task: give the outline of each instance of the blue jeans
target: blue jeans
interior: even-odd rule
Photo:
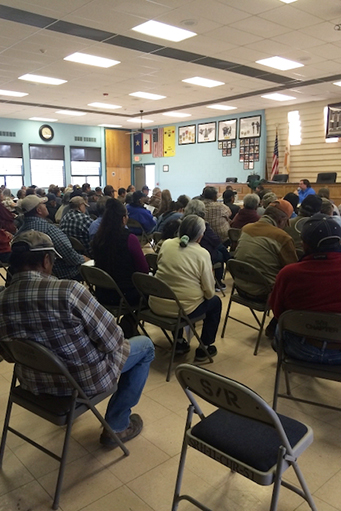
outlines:
[[[298,336],[290,332],[284,331],[283,336],[284,343],[283,345],[285,353],[289,356],[296,359],[317,364],[337,365],[341,365],[341,350],[326,349],[325,346],[320,348],[309,344],[304,337]],[[278,329],[276,330],[276,340],[277,342]]]
[[[111,398],[108,405],[105,418],[108,423],[115,432],[123,432],[129,425],[129,420],[131,412],[131,408],[137,404],[139,400],[148,376],[150,364],[154,358],[154,346],[152,342],[148,337],[141,336],[129,338],[130,348],[130,353],[128,358],[122,369],[118,384],[118,390]]]

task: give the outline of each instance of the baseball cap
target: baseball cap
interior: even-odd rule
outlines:
[[[28,230],[16,236],[13,240],[11,246],[12,253],[21,253],[29,251],[31,252],[46,251],[52,251],[60,258],[62,258],[60,254],[55,250],[53,243],[50,237],[46,234],[39,231],[32,230]]]
[[[229,199],[237,194],[237,192],[232,190],[226,190],[223,194],[224,199]]]
[[[55,201],[56,199],[56,195],[53,193],[48,193],[47,196],[47,198],[49,202],[51,201]]]
[[[143,191],[138,190],[138,191],[133,192],[133,203],[138,203],[141,198],[145,198],[145,195],[141,192]]]
[[[81,205],[83,204],[88,207],[89,207],[87,203],[82,196],[74,196],[69,202],[73,204]]]
[[[320,212],[322,204],[322,200],[319,196],[311,194],[312,195],[309,195],[303,200],[301,204],[301,208],[306,212],[311,215],[313,215]]]
[[[24,212],[29,212],[36,208],[39,205],[43,203],[47,202],[48,198],[46,197],[39,197],[36,195],[28,195],[22,200],[21,207],[22,208]]]
[[[290,218],[293,212],[293,208],[291,204],[287,201],[283,199],[277,199],[269,204],[269,206],[271,206],[275,207],[287,215],[288,218]]]
[[[320,213],[318,213],[307,219],[302,228],[301,235],[302,240],[311,248],[320,249],[331,247],[340,244],[341,236],[341,224],[331,216]]]
[[[275,201],[277,200],[277,196],[275,193],[271,192],[267,192],[267,193],[263,195],[262,200],[262,204],[265,209],[270,203]]]

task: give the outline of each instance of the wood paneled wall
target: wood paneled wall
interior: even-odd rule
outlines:
[[[106,149],[106,174],[107,184],[113,185],[116,190],[121,187],[127,188],[131,182],[131,136],[126,134],[128,132],[123,130],[106,129],[105,133]]]
[[[288,124],[287,115],[289,111],[298,110],[300,115],[302,140],[301,145],[290,147],[290,173],[289,182],[296,182],[303,178],[309,179],[312,183],[316,181],[316,177],[319,172],[338,172],[337,182],[341,182],[341,139],[335,143],[329,143],[325,142],[325,133],[324,108],[329,102],[325,100],[295,105],[272,108],[265,111],[267,131],[267,164],[268,174],[271,173],[271,166],[275,140],[276,126],[278,130],[279,158],[279,172],[283,173],[285,149],[288,137]],[[341,100],[329,101],[331,103],[336,103]]]

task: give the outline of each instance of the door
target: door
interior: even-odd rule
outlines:
[[[145,165],[138,164],[134,164],[136,165],[133,165],[134,177],[134,185],[136,189],[137,190],[141,190],[144,185],[146,184],[146,180]]]

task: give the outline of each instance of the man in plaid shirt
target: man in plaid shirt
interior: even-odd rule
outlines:
[[[2,341],[10,341],[14,338],[19,339],[28,339],[41,343],[59,357],[87,395],[96,395],[111,388],[114,381],[119,378],[118,390],[110,399],[106,413],[106,420],[124,443],[140,433],[143,423],[139,415],[131,413],[131,408],[138,402],[148,375],[150,364],[154,357],[154,347],[149,338],[141,336],[126,340],[121,329],[116,323],[114,318],[90,293],[84,286],[74,280],[59,280],[51,276],[54,260],[59,254],[55,251],[52,241],[46,234],[31,230],[18,235],[13,242],[10,262],[14,274],[10,285],[0,295],[0,334]],[[29,390],[35,394],[45,393],[59,396],[70,395],[71,391],[64,377],[43,373],[18,365],[17,374],[23,388]],[[104,429],[100,439],[101,444],[111,448],[117,445]]]
[[[217,202],[217,196],[218,196],[216,188],[208,186],[203,190],[205,209],[205,221],[209,223],[212,230],[222,239],[222,243],[226,244],[228,237],[228,233],[230,226],[229,220],[232,215],[230,208],[221,202]]]
[[[69,237],[76,237],[84,246],[86,253],[90,254],[90,245],[89,228],[93,220],[85,212],[88,205],[82,196],[74,196],[69,203],[70,208],[66,215],[62,217],[60,224],[60,229]]]

